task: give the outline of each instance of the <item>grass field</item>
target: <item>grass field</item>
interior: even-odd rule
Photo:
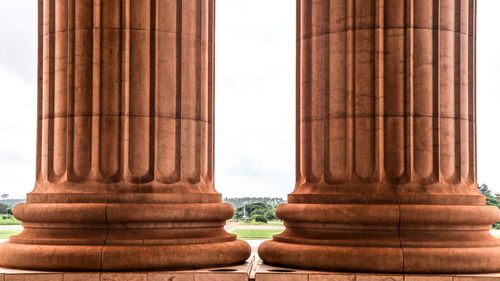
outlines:
[[[267,223],[259,222],[252,221],[245,223],[241,221],[237,223],[239,224],[237,225],[279,225],[277,226],[283,225],[283,221],[268,221]]]
[[[11,215],[0,215],[0,225],[21,225],[21,222],[16,219]]]
[[[8,239],[10,236],[19,234],[22,230],[18,229],[20,230],[12,230],[8,229],[10,230],[0,230],[0,239]]]
[[[271,239],[273,235],[279,234],[284,231],[283,230],[269,229],[237,229],[232,232],[232,234],[236,234],[239,239],[251,240],[256,239]]]

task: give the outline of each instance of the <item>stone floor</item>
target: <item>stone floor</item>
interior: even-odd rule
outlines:
[[[259,261],[255,271],[251,273],[249,280],[262,281],[500,281],[500,273],[496,274],[448,275],[429,275],[407,274],[384,274],[362,273],[340,273],[326,272],[310,271],[276,267],[265,265]]]
[[[311,271],[274,267],[263,264],[256,254],[253,254],[249,260],[244,264],[230,267],[198,270],[176,271],[127,272],[84,273],[66,272],[48,272],[17,270],[0,268],[0,281],[246,281],[250,280],[259,281],[500,281],[500,273],[496,274],[464,275],[425,275],[381,274],[372,274],[338,273]]]
[[[197,270],[175,271],[160,271],[138,272],[111,272],[93,273],[85,272],[81,273],[75,272],[51,272],[31,271],[10,269],[0,268],[0,281],[248,281],[251,269],[254,264],[254,257],[252,256],[245,264],[231,267]]]

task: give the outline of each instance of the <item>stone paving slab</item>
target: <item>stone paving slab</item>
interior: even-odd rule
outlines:
[[[394,274],[352,273],[343,273],[312,271],[270,266],[263,263],[256,254],[253,254],[245,264],[228,267],[196,270],[174,271],[123,272],[54,272],[34,271],[0,268],[0,281],[500,281],[500,273],[492,274],[466,274],[444,275]]]
[[[244,264],[229,267],[178,271],[155,271],[133,272],[54,272],[34,271],[14,269],[0,268],[0,281],[248,281],[248,277],[255,261],[255,257],[251,255],[251,258]]]
[[[253,273],[255,281],[500,281],[500,273],[488,274],[448,274],[444,275],[434,274],[386,274],[364,273],[340,273],[332,272],[310,271],[306,270],[277,267],[263,264],[261,260],[256,260],[255,272]]]

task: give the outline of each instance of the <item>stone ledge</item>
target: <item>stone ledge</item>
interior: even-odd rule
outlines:
[[[500,273],[488,274],[448,274],[444,275],[434,274],[385,274],[363,273],[340,273],[302,270],[270,266],[265,264],[264,265],[260,259],[256,261],[255,271],[253,272],[255,281],[500,281]]]
[[[0,268],[0,281],[247,281],[251,280],[258,281],[500,281],[500,273],[492,274],[471,274],[437,275],[399,274],[342,273],[313,271],[276,267],[263,264],[257,255],[253,254],[245,264],[229,267],[196,270],[174,271],[123,272],[52,272],[34,271]]]
[[[0,281],[247,281],[255,262],[255,257],[251,256],[245,264],[229,267],[195,270],[173,271],[122,272],[54,272],[34,271],[0,268]]]

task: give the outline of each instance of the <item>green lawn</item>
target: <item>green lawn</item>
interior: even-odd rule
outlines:
[[[15,229],[14,230],[8,229],[10,230],[0,230],[0,239],[8,239],[10,236],[19,234],[22,230],[20,228],[19,230]]]
[[[252,221],[248,221],[250,222],[245,223],[242,221],[238,222],[238,225],[283,225],[283,221],[268,221],[267,223]]]
[[[500,235],[493,235],[497,238],[500,238]]]
[[[16,219],[11,215],[0,215],[0,225],[21,225],[21,222]]]
[[[279,234],[284,231],[283,230],[269,229],[237,229],[232,232],[232,234],[236,234],[239,239],[244,239],[248,240],[257,239],[271,239],[273,235]]]

